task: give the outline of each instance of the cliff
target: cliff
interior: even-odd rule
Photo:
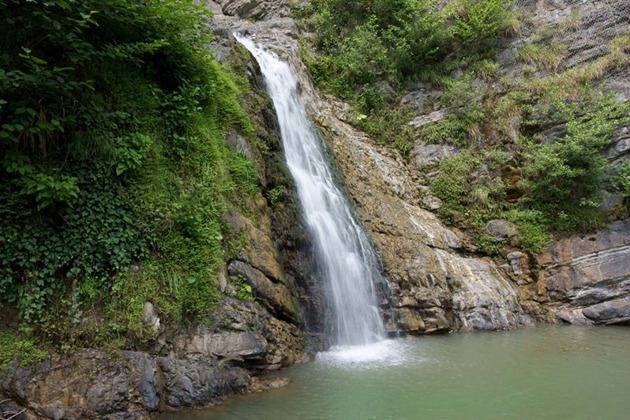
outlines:
[[[300,79],[300,92],[308,111],[322,132],[344,188],[377,251],[391,288],[381,294],[381,310],[389,332],[416,335],[462,331],[509,329],[547,321],[586,324],[627,324],[630,317],[630,224],[624,195],[609,187],[598,210],[605,220],[568,235],[553,231],[533,245],[526,222],[491,209],[493,189],[500,190],[501,202],[514,203],[530,191],[521,185],[526,164],[517,139],[543,138],[550,143],[566,134],[567,121],[552,120],[544,111],[553,87],[561,87],[567,95],[587,82],[620,103],[630,100],[630,66],[627,28],[630,14],[627,3],[612,1],[518,1],[512,8],[521,23],[518,30],[504,34],[487,58],[486,73],[472,71],[465,62],[448,67],[448,84],[430,77],[398,86],[384,80],[372,85],[389,95],[389,109],[404,109],[405,117],[390,132],[404,131],[408,143],[389,143],[365,122],[378,118],[378,112],[368,115],[350,100],[345,102],[313,83],[312,68],[304,60],[316,52],[307,42],[313,36],[295,14],[309,5],[285,1],[218,0],[206,2],[213,15],[209,25],[215,37],[211,47],[217,60],[245,78],[249,88],[237,99],[251,119],[255,136],[233,127],[222,138],[231,151],[251,161],[260,181],[259,191],[231,206],[220,216],[232,239],[215,275],[220,297],[204,319],[188,323],[175,323],[158,303],[142,300],[141,338],[110,352],[76,349],[69,354],[50,357],[28,368],[12,360],[0,373],[3,415],[19,412],[22,418],[149,418],[154,412],[217,404],[227,395],[284,385],[282,381],[267,383],[251,375],[310,361],[314,352],[322,348],[321,332],[324,307],[319,281],[311,270],[311,249],[293,183],[284,164],[276,119],[254,60],[234,42],[232,31],[245,31],[288,61]],[[616,129],[604,153],[608,162],[619,167],[629,160],[628,125]],[[463,185],[469,210],[439,194],[445,177]],[[460,133],[446,124],[471,115],[473,111],[486,115]],[[511,103],[512,95],[528,90],[539,95]],[[495,161],[477,151],[493,149],[506,154]],[[448,171],[452,160],[466,169],[464,174]],[[461,134],[467,140],[450,141]]]

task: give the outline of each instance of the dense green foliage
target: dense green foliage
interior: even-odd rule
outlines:
[[[311,54],[305,44],[304,56],[316,83],[325,89],[353,103],[360,112],[355,124],[376,139],[394,146],[406,155],[413,145],[413,134],[409,128],[405,128],[404,119],[409,116],[409,110],[394,107],[405,83],[423,78],[440,68],[447,73],[444,62],[486,55],[504,32],[509,32],[515,21],[509,11],[510,1],[502,0],[479,1],[475,0],[455,0],[446,6],[437,0],[381,0],[366,2],[350,2],[338,0],[317,0],[296,12],[302,23],[315,33],[313,44],[317,53]]]
[[[601,205],[601,196],[607,174],[611,171],[611,164],[603,153],[610,144],[617,129],[629,122],[630,105],[616,102],[612,95],[603,96],[596,95],[588,101],[552,103],[555,121],[564,122],[568,134],[551,142],[542,141],[525,145],[524,156],[529,163],[523,168],[523,176],[522,186],[527,192],[527,200],[534,203],[550,215],[558,215],[560,220],[569,218],[572,213]],[[568,231],[576,230],[571,226],[563,226]],[[581,216],[572,218],[577,223]],[[556,228],[563,228],[559,223]]]
[[[474,146],[440,164],[440,174],[431,182],[431,191],[445,203],[439,212],[449,220],[460,218],[459,222],[483,235],[483,227],[492,218],[504,218],[517,224],[521,232],[520,239],[522,249],[536,254],[543,250],[551,232],[566,234],[588,230],[601,224],[605,214],[597,210],[605,190],[619,190],[625,198],[624,187],[628,182],[626,165],[617,168],[606,158],[605,153],[618,129],[629,122],[630,105],[616,102],[613,96],[592,92],[575,101],[558,100],[551,103],[545,112],[552,117],[551,121],[566,126],[566,134],[559,138],[549,139],[542,138],[525,140],[516,142],[518,154],[517,160],[509,160],[507,154]],[[505,193],[508,188],[503,179],[505,171],[519,174],[520,181],[514,186],[518,197],[508,201]]]
[[[468,53],[485,48],[501,33],[507,30],[510,24],[508,8],[511,2],[503,0],[480,1],[474,0],[459,0],[450,4],[447,8],[441,8],[437,0],[379,0],[367,2],[349,2],[341,0],[318,0],[313,2],[312,7],[301,11],[302,16],[309,16],[306,22],[316,33],[315,45],[319,52],[317,60],[311,62],[312,71],[317,81],[344,97],[349,98],[365,89],[373,89],[375,83],[385,80],[396,85],[410,79],[414,79],[447,55],[465,47]],[[365,111],[383,108],[363,103]]]
[[[227,148],[223,138],[232,129],[252,139],[254,131],[238,101],[240,93],[228,70],[217,64],[207,50],[211,37],[205,26],[205,11],[191,0],[60,0],[50,1],[0,0],[0,220],[0,299],[19,308],[23,329],[71,343],[76,338],[105,341],[129,331],[142,335],[141,310],[145,301],[152,301],[166,318],[178,321],[203,317],[219,295],[213,280],[229,246],[229,232],[221,220],[231,203],[259,191],[258,178],[250,161]]]

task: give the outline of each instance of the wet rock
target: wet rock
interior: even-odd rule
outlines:
[[[574,309],[572,310],[561,310],[556,312],[556,316],[563,321],[575,325],[592,325],[593,321],[587,318],[583,313],[581,309]]]
[[[250,383],[250,376],[245,370],[237,368],[221,370],[202,360],[198,361],[181,360],[165,358],[156,358],[156,364],[161,372],[163,383],[162,395],[166,406],[176,409],[199,406],[220,402],[223,397],[237,391],[244,391]]]
[[[246,391],[251,381],[249,373],[242,369],[225,367],[219,368],[204,360],[187,360],[164,358],[155,358],[142,352],[122,352],[120,359],[109,359],[103,353],[91,350],[63,357],[54,364],[48,360],[26,370],[15,364],[0,370],[0,394],[5,398],[17,402],[16,406],[21,406],[28,418],[75,419],[93,418],[114,419],[150,419],[150,414],[162,409],[178,409],[184,407],[196,407],[218,402],[224,397],[233,393]]]
[[[229,274],[233,276],[244,276],[251,286],[255,296],[262,300],[267,308],[274,313],[284,317],[295,320],[301,320],[297,302],[291,294],[290,290],[283,283],[275,283],[271,280],[262,272],[241,261],[232,261],[228,267]]]
[[[285,280],[278,259],[278,255],[271,238],[272,237],[269,219],[263,221],[264,225],[259,227],[255,226],[253,222],[235,211],[231,211],[227,218],[228,222],[236,232],[245,236],[247,248],[242,250],[238,258],[262,273],[269,278],[277,282]]]
[[[254,392],[263,392],[272,389],[277,389],[282,388],[287,386],[291,383],[290,379],[285,377],[265,378],[259,378],[255,377],[252,378],[251,391]]]
[[[89,388],[86,395],[86,405],[88,409],[99,415],[103,415],[116,412],[125,412],[129,407],[128,395],[129,393],[129,377],[125,374],[119,373],[117,374],[104,374],[97,377],[95,382]]]
[[[417,312],[413,310],[406,308],[400,308],[397,312],[398,329],[406,332],[411,333],[426,332],[426,326],[424,322]]]

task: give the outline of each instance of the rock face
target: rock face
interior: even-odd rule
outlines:
[[[454,231],[448,229],[431,213],[422,209],[415,195],[414,183],[403,162],[390,152],[370,143],[369,139],[342,122],[327,116],[318,120],[330,142],[332,151],[346,180],[348,193],[354,202],[358,213],[382,258],[386,275],[392,286],[392,310],[385,312],[390,330],[397,330],[415,334],[467,330],[483,330],[506,329],[534,322],[528,310],[524,305],[518,290],[507,276],[490,261],[464,256],[462,240]]]
[[[541,274],[541,280],[546,286],[548,298],[553,302],[552,307],[559,318],[570,323],[621,324],[630,324],[630,219],[613,223],[605,230],[586,236],[576,236],[561,240],[550,248],[540,259],[544,268]]]
[[[294,35],[297,31],[294,22],[287,18],[248,22],[223,15],[225,7],[214,15],[218,25],[251,33],[257,41],[275,50],[291,64],[300,81],[300,91],[308,111],[323,131],[331,152],[346,183],[346,189],[383,262],[384,273],[391,283],[391,296],[383,296],[383,313],[389,330],[416,334],[465,330],[505,329],[533,322],[529,307],[524,306],[518,290],[507,276],[490,261],[476,259],[466,256],[458,234],[444,227],[434,215],[424,210],[417,196],[417,188],[410,170],[396,153],[376,145],[363,134],[342,121],[347,107],[331,98],[320,95],[310,82],[307,71],[301,60],[301,47]],[[453,155],[456,150],[436,150],[434,160]],[[425,205],[436,207],[440,204],[430,200]]]
[[[252,383],[249,372],[241,368],[222,369],[209,361],[195,361],[152,356],[138,352],[123,352],[116,361],[97,351],[84,351],[54,362],[49,360],[32,369],[23,369],[16,364],[0,373],[2,394],[29,410],[27,418],[44,418],[69,420],[94,418],[111,419],[149,419],[151,412],[203,406],[219,402],[227,395],[248,390]],[[5,411],[9,411],[9,407],[2,407]]]

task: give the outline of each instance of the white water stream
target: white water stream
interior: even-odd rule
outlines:
[[[340,350],[348,346],[365,345],[383,340],[385,336],[384,327],[378,310],[374,284],[384,281],[379,272],[376,255],[369,241],[354,216],[347,200],[333,180],[333,174],[324,151],[324,144],[317,130],[308,117],[297,92],[297,80],[287,63],[282,60],[273,52],[255,43],[249,38],[236,34],[236,38],[253,54],[259,64],[265,80],[267,90],[273,101],[278,117],[287,164],[295,180],[299,197],[310,232],[316,248],[318,269],[326,282],[327,308],[327,329],[333,344]]]

